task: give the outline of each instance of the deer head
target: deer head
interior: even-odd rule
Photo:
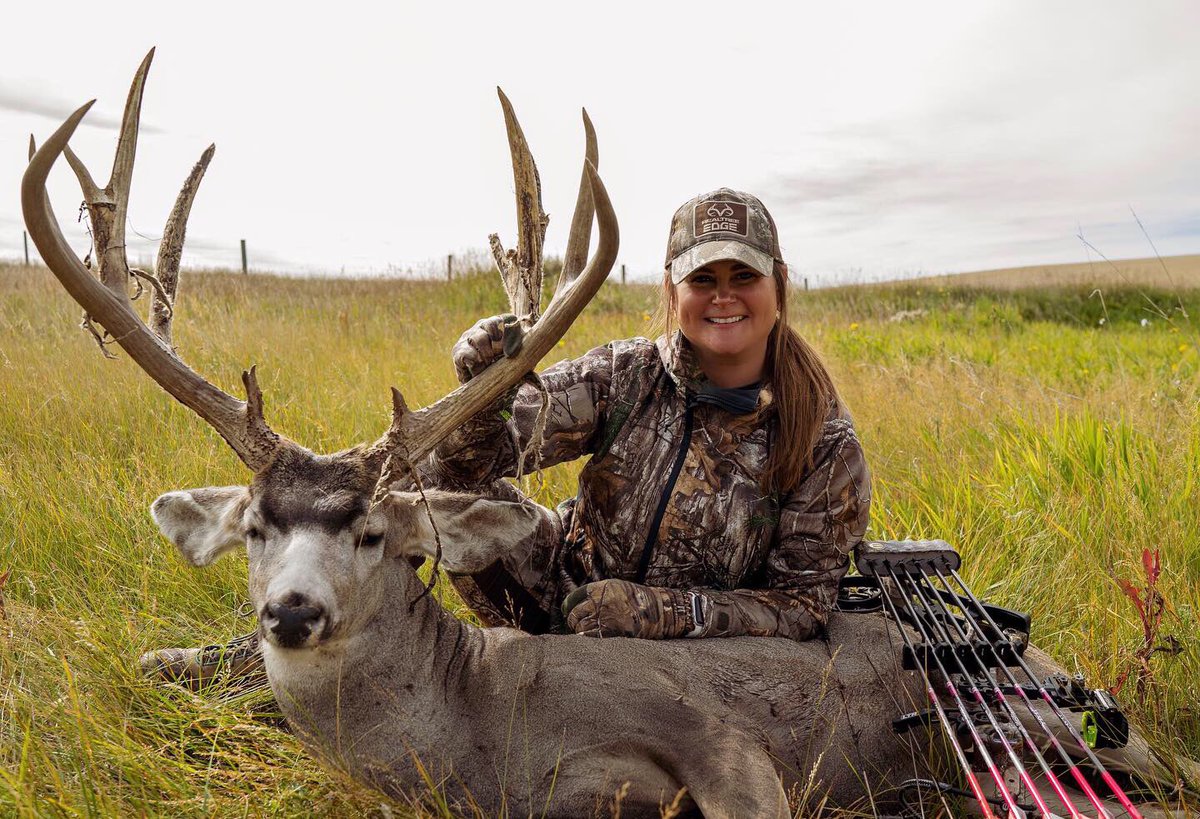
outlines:
[[[144,84],[154,52],[149,52],[137,71],[127,100],[110,182],[101,189],[67,144],[92,102],[75,111],[38,150],[31,139],[30,161],[22,182],[22,205],[29,233],[48,267],[85,311],[85,322],[103,348],[115,341],[160,386],[210,424],[255,475],[250,485],[167,493],[155,501],[151,512],[162,530],[193,564],[203,565],[243,542],[250,554],[251,593],[266,638],[288,648],[318,644],[352,623],[351,613],[369,602],[378,568],[432,551],[435,521],[446,540],[475,532],[450,564],[466,571],[499,543],[528,532],[533,521],[515,505],[431,491],[415,495],[388,489],[396,481],[415,478],[417,465],[452,431],[518,383],[556,343],[607,277],[617,254],[617,220],[598,173],[595,137],[585,112],[587,151],[563,272],[547,311],[539,317],[542,242],[546,224],[536,166],[508,100],[501,94],[516,180],[519,250],[505,252],[494,235],[491,242],[513,310],[528,328],[514,354],[427,408],[410,412],[399,390],[392,388],[392,422],[379,440],[330,455],[317,455],[270,429],[264,417],[264,403],[253,366],[242,374],[246,401],[223,392],[187,365],[170,343],[185,225],[197,187],[215,150],[210,146],[187,179],[171,212],[153,274],[129,267],[125,250],[124,229]],[[80,261],[63,238],[46,193],[46,177],[60,154],[65,154],[81,185],[92,224],[96,272]],[[145,281],[151,286],[150,325],[138,314],[129,291]],[[585,264],[593,214],[600,225],[596,254]],[[419,509],[412,502],[422,494],[426,503]]]
[[[540,518],[530,505],[437,490],[377,492],[378,476],[366,458],[312,455],[297,448],[283,450],[250,486],[217,487],[166,493],[153,502],[151,513],[163,533],[193,565],[201,566],[244,544],[249,558],[250,592],[265,640],[282,648],[315,647],[355,633],[384,606],[410,602],[419,596],[419,582],[410,564],[435,555],[437,541],[452,545],[439,555],[443,568],[459,572],[477,572],[489,566],[505,548],[532,534]]]

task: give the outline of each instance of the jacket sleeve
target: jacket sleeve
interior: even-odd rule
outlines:
[[[539,377],[541,387],[526,380],[518,387],[510,412],[503,400],[483,411],[450,435],[436,448],[422,471],[440,486],[448,488],[470,488],[575,459],[593,451],[597,433],[603,426],[613,374],[614,347],[610,344],[593,349],[578,359],[561,361],[542,372]],[[522,463],[518,473],[518,452]]]
[[[850,420],[845,416],[828,419],[814,456],[814,467],[797,489],[782,500],[776,542],[768,554],[760,578],[761,588],[726,591],[700,590],[711,602],[703,636],[780,636],[802,641],[814,637],[822,630],[836,598],[838,585],[849,565],[849,555],[864,536],[869,519],[870,479],[863,452]]]

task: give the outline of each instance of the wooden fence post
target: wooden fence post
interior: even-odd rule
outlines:
[[[240,240],[241,257],[242,271],[244,275],[248,274],[248,267],[246,241],[244,238]]]
[[[28,235],[27,231],[23,231],[24,257],[26,267],[30,266],[29,253],[28,239]]]
[[[447,281],[452,280],[452,268],[453,254],[447,254],[446,267],[446,271]]]

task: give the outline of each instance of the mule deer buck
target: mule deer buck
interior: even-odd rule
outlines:
[[[188,179],[172,211],[154,275],[129,268],[123,235],[142,93],[152,51],[137,72],[127,101],[111,181],[100,189],[67,144],[91,103],[73,114],[31,157],[21,190],[28,229],[48,266],[93,321],[166,391],[214,427],[254,475],[249,485],[170,492],[155,500],[151,512],[165,535],[197,566],[245,545],[268,678],[288,721],[315,753],[390,794],[405,795],[431,777],[457,803],[520,815],[588,816],[620,790],[622,815],[657,815],[666,804],[712,817],[787,816],[799,800],[807,812],[828,805],[883,811],[896,802],[900,782],[939,766],[940,745],[917,731],[901,737],[888,728],[892,718],[921,702],[925,693],[915,673],[900,668],[900,626],[877,615],[832,614],[826,639],[804,643],[760,638],[659,641],[530,635],[508,628],[483,629],[458,621],[426,593],[412,559],[437,554],[451,571],[478,571],[539,524],[536,514],[521,504],[413,487],[421,462],[447,433],[512,388],[548,352],[604,281],[617,253],[617,221],[599,175],[592,128],[561,280],[546,313],[538,318],[544,216],[536,167],[511,108],[502,96],[517,187],[519,244],[508,253],[494,243],[513,307],[531,325],[516,352],[425,410],[410,411],[394,389],[391,425],[378,441],[329,455],[314,454],[270,429],[253,367],[243,374],[246,401],[231,397],[188,367],[170,345],[175,286],[187,214],[213,149],[207,151]],[[96,273],[81,264],[60,233],[44,187],[52,164],[64,152],[81,183],[92,223]],[[1136,736],[1130,764],[1149,780],[1174,781]],[[141,320],[129,297],[131,277],[152,286],[151,325]],[[1062,669],[1032,647],[1027,656],[1041,675]],[[597,250],[586,262],[593,217],[600,228]]]

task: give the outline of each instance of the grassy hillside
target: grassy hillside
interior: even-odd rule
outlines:
[[[914,281],[923,286],[957,286],[980,287],[1002,290],[1072,287],[1077,288],[1129,288],[1146,287],[1168,290],[1200,288],[1200,254],[1161,258],[1126,259],[1110,261],[1098,258],[1092,262],[1018,267],[923,278]]]
[[[1130,677],[1119,698],[1158,741],[1200,758],[1196,636],[1200,631],[1200,348],[1200,290],[1072,287],[1016,290],[913,283],[796,294],[792,321],[826,356],[858,426],[875,478],[872,537],[944,537],[961,550],[969,582],[993,601],[1033,612],[1035,642],[1098,685],[1112,685],[1136,668],[1143,627],[1118,581],[1144,582],[1143,551],[1160,550],[1163,569],[1158,588],[1168,605],[1156,643],[1178,638],[1183,653],[1151,657],[1141,694]],[[8,571],[0,633],[0,815],[406,815],[409,811],[319,766],[260,713],[264,697],[206,698],[152,687],[136,677],[133,658],[151,647],[194,644],[250,630],[251,620],[236,614],[245,597],[245,561],[235,557],[200,571],[186,567],[154,528],[146,509],[156,495],[171,488],[244,482],[247,473],[215,433],[149,382],[123,354],[108,362],[78,327],[79,311],[44,269],[0,268],[0,575]],[[233,393],[242,367],[257,362],[272,426],[308,447],[329,451],[378,436],[389,419],[388,386],[400,385],[412,406],[430,402],[454,386],[448,350],[462,328],[505,307],[499,287],[489,275],[446,283],[302,280],[204,273],[184,280],[175,336],[185,360]],[[612,338],[644,334],[655,296],[649,288],[607,285],[554,355],[570,357]],[[546,503],[572,494],[576,467],[550,471],[539,492]]]

